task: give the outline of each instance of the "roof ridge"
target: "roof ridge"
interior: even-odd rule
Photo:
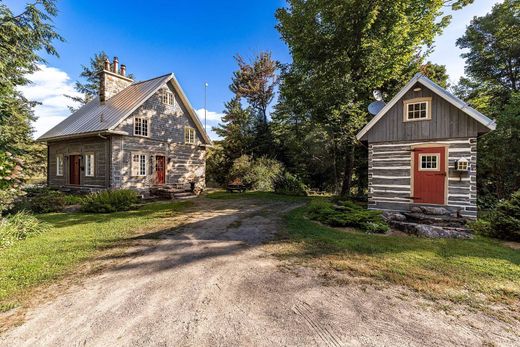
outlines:
[[[137,85],[143,83],[158,79],[173,75],[173,73],[169,73],[156,77],[141,81],[137,82],[134,83],[129,86],[132,86]]]

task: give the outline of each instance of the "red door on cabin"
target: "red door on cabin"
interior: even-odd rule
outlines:
[[[163,156],[156,156],[156,184],[160,185],[165,184],[165,178],[166,168],[165,157]]]
[[[446,152],[444,147],[431,147],[429,148],[418,148],[414,149],[414,178],[413,185],[414,189],[413,196],[414,202],[420,204],[445,204],[446,170]]]
[[[70,161],[70,178],[69,183],[72,185],[80,185],[80,172],[81,156],[77,155],[72,155],[69,157]]]

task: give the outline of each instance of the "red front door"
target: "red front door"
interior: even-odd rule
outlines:
[[[420,204],[445,204],[446,170],[446,151],[444,147],[430,147],[428,148],[418,148],[414,149],[414,180],[413,184],[414,190],[413,194],[414,202]]]
[[[165,184],[165,178],[166,168],[165,157],[163,156],[156,156],[156,184],[160,185]]]
[[[69,155],[70,165],[70,178],[69,183],[72,185],[80,185],[80,171],[81,157],[78,155],[71,155],[70,157]]]

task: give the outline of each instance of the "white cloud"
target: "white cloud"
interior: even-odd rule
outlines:
[[[37,105],[34,109],[35,114],[38,118],[34,125],[35,131],[34,136],[38,137],[60,122],[70,114],[70,112],[67,106],[78,106],[69,98],[64,95],[82,96],[74,90],[73,83],[67,73],[57,68],[41,65],[39,70],[28,76],[28,78],[32,83],[28,85],[18,88],[28,100],[41,102],[41,105]]]
[[[218,125],[224,115],[225,114],[207,110],[206,116],[207,124],[207,132],[209,136],[212,140],[218,140],[221,138],[211,129],[214,127],[218,126]],[[195,111],[198,115],[203,125],[204,125],[205,110],[206,109],[202,108]]]

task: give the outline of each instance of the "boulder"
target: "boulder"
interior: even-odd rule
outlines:
[[[424,214],[433,215],[449,215],[450,213],[450,211],[442,207],[425,206],[421,206],[420,208]]]

